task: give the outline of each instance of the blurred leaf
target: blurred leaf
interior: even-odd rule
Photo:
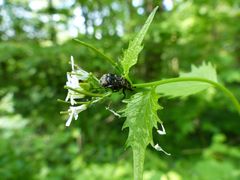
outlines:
[[[194,168],[194,172],[195,176],[192,176],[192,179],[197,180],[213,180],[211,179],[225,180],[227,179],[236,180],[240,178],[240,174],[236,173],[233,166],[228,162],[218,162],[214,160],[204,160],[197,163]]]

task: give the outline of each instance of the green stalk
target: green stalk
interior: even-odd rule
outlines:
[[[64,86],[65,89],[68,89],[78,93],[83,94],[88,96],[97,97],[103,97],[106,95],[103,94],[93,93],[82,90],[78,90],[67,86]]]
[[[146,148],[139,146],[141,147],[136,146],[134,147],[132,147],[133,153],[133,164],[134,176],[134,180],[142,180],[143,178],[144,164],[145,152]]]
[[[70,104],[72,103],[59,99],[57,99],[57,101],[65,104]],[[89,102],[76,102],[76,104],[89,104]]]
[[[174,78],[166,79],[158,81],[157,81],[146,83],[133,84],[133,87],[139,88],[143,87],[142,88],[151,86],[155,86],[164,84],[177,82],[190,81],[195,81],[208,83],[212,85],[216,88],[219,89],[224,92],[225,95],[229,98],[236,108],[239,113],[240,113],[240,105],[238,101],[231,91],[230,92],[227,88],[220,84],[211,80],[203,78],[185,77],[180,77],[178,78]]]
[[[74,39],[75,41],[84,46],[92,50],[98,54],[115,68],[121,73],[122,71],[119,67],[117,63],[112,59],[99,50],[93,46],[85,42],[81,41],[77,39]]]

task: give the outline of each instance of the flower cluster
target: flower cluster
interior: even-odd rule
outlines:
[[[66,123],[66,126],[70,126],[73,117],[76,121],[79,113],[87,109],[88,105],[87,104],[83,104],[78,106],[73,106],[77,104],[78,104],[76,100],[83,99],[85,96],[85,94],[78,92],[85,90],[80,86],[80,82],[82,82],[86,81],[89,77],[89,73],[78,67],[74,64],[74,59],[72,55],[71,57],[71,61],[72,71],[69,73],[67,73],[67,77],[66,88],[68,89],[68,93],[66,98],[65,100],[67,103],[70,99],[70,103],[71,105],[68,110],[69,117]]]
[[[92,74],[85,71],[76,65],[74,64],[74,60],[72,56],[71,57],[71,65],[72,69],[71,72],[67,72],[67,80],[65,88],[69,90],[68,91],[65,101],[66,102],[70,104],[70,106],[68,110],[61,113],[66,113],[70,116],[69,117],[66,123],[66,126],[70,126],[71,123],[73,118],[76,120],[78,119],[78,114],[83,111],[87,109],[90,105],[95,103],[101,100],[105,97],[109,95],[107,94],[99,94],[95,92],[97,88],[98,90],[102,88],[99,83],[99,80],[94,76]]]
[[[73,116],[76,121],[78,118],[78,114],[83,111],[87,109],[87,105],[85,104],[78,106],[70,106],[68,110],[69,114],[69,117],[66,123],[66,126],[70,126],[71,122],[73,118]]]
[[[66,85],[68,88],[72,88],[70,89],[68,89],[68,93],[66,98],[65,101],[71,100],[70,101],[71,105],[75,105],[76,103],[75,99],[80,99],[85,97],[85,95],[83,94],[81,94],[73,90],[70,90],[73,89],[79,90],[83,90],[84,89],[80,86],[80,82],[78,81],[86,81],[88,79],[89,75],[89,73],[78,67],[77,68],[76,70],[75,66],[73,56],[71,56],[71,63],[72,69],[71,73],[67,73],[67,80]]]
[[[166,152],[166,151],[161,148],[159,144],[157,144],[153,146],[154,149],[158,151],[161,151],[167,155],[171,155],[171,154]],[[166,135],[166,132],[164,127],[162,123],[161,124],[162,130],[158,129],[157,132],[159,135]]]

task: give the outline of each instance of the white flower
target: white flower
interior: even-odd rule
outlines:
[[[79,80],[84,81],[88,79],[89,75],[89,73],[85,71],[84,70],[79,68],[79,69],[75,71],[76,75],[76,76],[78,79]]]
[[[155,150],[164,152],[166,155],[170,155],[172,154],[168,153],[162,149],[159,145],[160,144],[157,144],[152,147],[155,149]],[[165,135],[166,133],[165,129],[162,123],[161,124],[162,130],[158,129],[157,131],[159,135]]]
[[[84,81],[88,79],[89,75],[90,74],[79,67],[77,67],[76,71],[75,68],[74,60],[73,56],[71,56],[71,60],[72,72],[78,80]]]
[[[161,148],[158,144],[157,144],[153,146],[155,150],[156,149],[158,151],[162,151],[163,152],[167,155],[171,155],[172,154],[168,153]]]
[[[74,88],[72,89],[84,90],[80,87],[79,82],[79,81],[75,75],[73,75],[67,74],[67,79],[66,86],[69,87]],[[70,98],[70,101],[71,105],[77,104],[76,103],[75,99],[79,99],[84,98],[85,95],[81,94],[78,93],[69,89],[68,92],[67,96],[65,100],[66,101],[68,101]]]
[[[68,87],[75,88],[79,88],[80,87],[78,78],[74,75],[67,74],[67,80],[66,84]]]
[[[166,133],[165,129],[162,123],[161,124],[162,130],[158,129],[157,131],[159,135],[165,135]]]
[[[73,94],[76,93],[70,90],[69,91],[65,100],[67,102],[70,98],[70,103],[71,105],[75,105],[77,102],[76,103],[75,99],[79,99],[84,98],[84,95],[82,94]]]
[[[66,123],[66,126],[70,126],[71,122],[73,118],[76,120],[77,120],[78,116],[79,113],[87,109],[87,105],[85,104],[78,106],[70,106],[69,110],[68,108],[69,116],[69,117]]]
[[[72,72],[67,74],[67,79],[66,86],[72,88],[72,89],[83,90],[79,83],[81,83],[78,81],[84,81],[88,79],[89,75],[89,73],[78,67],[75,69],[74,59],[72,55],[71,57],[71,62]],[[75,99],[80,99],[85,97],[85,95],[74,91],[69,89],[68,92],[67,96],[65,100],[66,101],[70,100],[71,105],[77,104],[76,103]]]

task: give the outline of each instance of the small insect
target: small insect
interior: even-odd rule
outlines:
[[[123,77],[115,74],[107,73],[109,74],[104,74],[100,79],[100,83],[103,87],[112,89],[114,91],[120,91],[122,89],[124,96],[125,98],[125,92],[123,91],[128,90],[132,91],[133,90],[131,84]]]

